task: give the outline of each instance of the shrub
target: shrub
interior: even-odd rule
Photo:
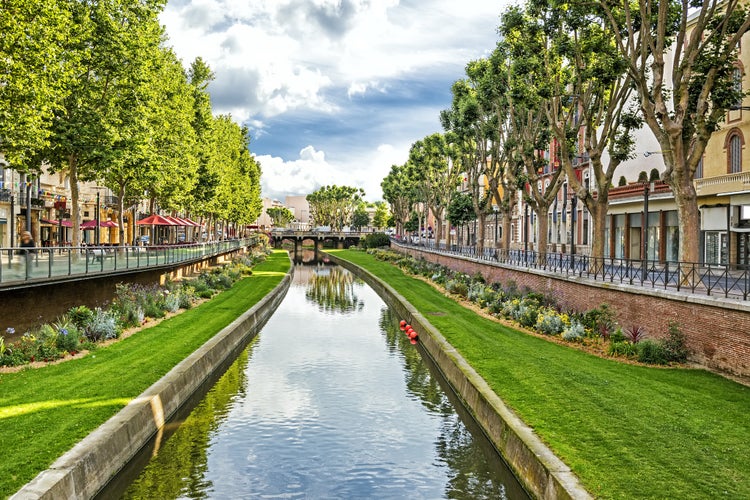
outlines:
[[[607,353],[611,356],[617,356],[634,357],[637,353],[637,349],[635,345],[628,341],[622,341],[620,342],[611,342],[608,347]]]
[[[584,313],[581,318],[581,322],[585,328],[587,328],[596,335],[601,335],[606,338],[615,326],[615,316],[614,311],[610,308],[608,304],[604,303],[599,306]],[[601,334],[605,331],[604,335]]]
[[[578,320],[570,322],[572,323],[564,329],[562,334],[562,338],[567,341],[573,342],[577,342],[583,339],[585,335],[585,329],[581,323]]]
[[[85,330],[86,325],[90,322],[94,314],[92,310],[85,305],[81,305],[70,309],[67,313],[67,316],[79,330]]]
[[[610,339],[608,339],[612,342],[621,342],[625,341],[625,336],[621,328],[617,327],[610,335]]]
[[[690,353],[686,345],[686,338],[684,333],[675,321],[669,321],[667,337],[661,342],[664,349],[667,361],[672,362],[684,363],[687,359]]]
[[[173,313],[177,311],[180,307],[180,300],[178,292],[173,292],[165,291],[164,306],[166,310]]]
[[[626,176],[621,176],[618,181],[618,186],[622,187],[627,185],[627,181],[625,177]]]
[[[56,338],[56,344],[58,349],[63,352],[74,353],[79,349],[80,339],[80,333],[78,329],[72,321],[65,317],[62,318],[62,319],[52,325],[52,326],[57,333]]]
[[[374,233],[366,235],[361,245],[365,248],[371,248],[390,247],[390,239],[387,234],[381,233]]]
[[[117,326],[117,322],[115,316],[110,312],[97,307],[94,311],[93,316],[84,330],[84,334],[87,339],[94,342],[116,338],[119,336],[119,330]]]
[[[662,343],[651,339],[647,339],[637,343],[638,361],[649,364],[668,364],[667,353]]]
[[[557,335],[564,331],[566,325],[562,317],[553,310],[548,308],[544,308],[539,310],[535,326],[536,330],[545,335]]]
[[[464,298],[468,297],[468,285],[460,278],[454,278],[446,282],[445,286],[448,292],[454,294],[458,295]]]
[[[522,326],[529,328],[535,328],[537,321],[539,312],[538,308],[534,302],[527,303],[524,301],[525,303],[521,311],[519,316],[518,321]]]
[[[636,325],[626,328],[623,333],[626,339],[630,341],[631,343],[636,344],[643,340],[647,334],[645,327]]]

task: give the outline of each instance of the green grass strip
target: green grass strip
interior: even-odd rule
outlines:
[[[132,400],[236,318],[258,302],[280,283],[290,266],[287,252],[277,251],[255,267],[252,276],[239,281],[230,289],[195,308],[188,310],[105,348],[101,348],[83,358],[41,368],[0,375],[0,495],[4,498],[14,493],[87,435],[119,411]]]
[[[703,370],[655,368],[631,365],[595,356],[517,331],[480,316],[445,296],[426,283],[405,275],[394,265],[376,260],[365,252],[347,251],[330,252],[368,270],[388,283],[429,319],[432,323],[502,398],[580,478],[585,488],[596,497],[628,499],[641,498],[750,498],[750,388]],[[433,316],[430,312],[441,312],[445,316]]]

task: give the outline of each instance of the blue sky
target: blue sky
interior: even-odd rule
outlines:
[[[439,111],[450,106],[450,84],[464,76],[465,63],[488,54],[497,42],[496,26],[508,0],[425,0],[421,1],[367,0],[170,0],[161,18],[167,30],[168,42],[187,66],[195,57],[202,57],[215,72],[215,80],[209,87],[215,112],[228,113],[251,130],[251,149],[262,166],[262,195],[283,200],[285,195],[308,194],[326,183],[364,187],[368,201],[381,200],[380,183],[393,164],[404,164],[411,143],[440,130]]]

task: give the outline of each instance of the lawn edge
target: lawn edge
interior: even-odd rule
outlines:
[[[119,412],[100,426],[9,498],[16,500],[32,498],[48,499],[65,498],[91,498],[100,491],[163,426],[215,370],[226,367],[225,361],[239,352],[250,338],[254,337],[274,312],[285,296],[291,284],[294,271],[293,264],[279,284],[257,303],[215,335],[127,405]]]
[[[552,499],[588,499],[592,498],[572,471],[542,441],[502,400],[460,354],[424,316],[391,286],[370,272],[343,258],[329,253],[332,261],[348,269],[368,283],[388,305],[417,330],[423,350],[433,361],[493,444],[500,452],[526,490],[535,498]]]

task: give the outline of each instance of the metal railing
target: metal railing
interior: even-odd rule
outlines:
[[[0,286],[35,282],[66,277],[78,277],[119,272],[135,269],[153,268],[201,260],[226,253],[252,244],[253,239],[235,239],[222,241],[179,245],[129,246],[36,247],[32,248],[8,247],[0,248]]]
[[[593,258],[587,255],[566,254],[549,252],[541,253],[532,251],[485,248],[480,256],[477,251],[477,247],[452,245],[450,249],[442,245],[435,245],[434,242],[418,243],[393,239],[397,245],[408,246],[451,255],[457,255],[523,269],[536,269],[567,277],[574,276],[594,281],[614,283],[722,297],[747,301],[750,296],[750,271],[745,266],[614,258]]]

